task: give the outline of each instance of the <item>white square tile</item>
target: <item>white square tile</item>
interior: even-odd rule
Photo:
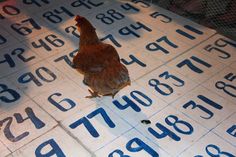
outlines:
[[[157,156],[169,157],[169,155],[164,151],[160,148],[151,142],[149,141],[139,133],[135,130],[133,129],[128,132],[124,134],[120,137],[114,141],[103,148],[94,153],[97,157],[112,156],[117,155],[121,153],[124,155],[130,156],[134,157]]]
[[[60,32],[57,32],[57,30],[52,30],[54,31],[50,31],[44,32],[37,36],[33,38],[29,41],[25,41],[23,44],[27,45],[27,46],[41,57],[43,58],[47,58],[54,55],[61,53],[61,52],[70,51],[74,50],[73,44],[71,44],[70,40],[67,39],[69,38],[65,38]]]
[[[158,12],[164,15],[168,16],[172,18],[172,22],[176,25],[171,28],[173,29],[168,29],[167,33],[171,33],[172,34],[179,39],[180,39],[184,42],[189,44],[193,46],[207,39],[216,33],[216,31],[207,27],[201,25],[196,23],[189,19],[183,17],[172,12],[159,7],[158,10]],[[181,31],[183,31],[184,34],[185,32],[187,36],[185,36],[181,33],[177,33]],[[186,37],[189,35],[190,38]]]
[[[134,20],[135,22],[135,19],[131,19],[128,17],[118,9],[116,5],[110,5],[105,7],[104,7],[100,10],[96,12],[94,12],[90,14],[85,15],[84,17],[86,17],[98,31],[104,31],[108,32],[115,29],[117,30],[118,29],[133,23]]]
[[[66,76],[72,80],[82,88],[85,90],[89,89],[88,88],[83,82],[84,76],[75,69],[72,66],[73,63],[72,62],[74,56],[78,53],[78,49],[76,49],[73,51],[65,53],[61,53],[51,57],[46,60],[60,71]]]
[[[41,95],[36,96],[36,97],[32,99],[38,104],[53,117],[58,121],[61,121],[74,114],[77,113],[95,103],[95,100],[86,98],[84,97],[90,95],[88,91],[81,88],[79,86],[68,80],[68,81],[65,80],[66,84],[58,86],[57,88],[49,89]]]
[[[131,40],[130,40],[127,38],[122,37],[116,29],[114,30],[112,30],[107,32],[101,31],[97,31],[98,36],[102,42],[103,41],[105,43],[110,44],[116,48],[119,53],[119,49],[126,50],[130,48],[133,48],[134,46],[131,42]],[[133,39],[132,37],[132,41],[135,40],[135,39],[134,37]],[[136,41],[137,40],[141,38],[136,38]],[[128,43],[127,41],[128,39]]]
[[[235,147],[236,147],[236,132],[235,134],[236,128],[236,113],[235,113],[229,117],[229,118],[225,120],[212,131],[214,132],[224,139],[230,143]]]
[[[0,12],[1,16],[0,45],[1,52],[0,59],[0,122],[2,126],[0,133],[0,157],[33,157],[37,148],[45,156],[66,156],[70,157],[81,156],[159,156],[184,156],[188,157],[197,155],[208,156],[231,156],[224,152],[235,154],[235,114],[236,108],[235,103],[236,55],[235,42],[219,34],[215,35],[215,31],[195,23],[183,17],[159,7],[149,1],[129,0],[110,1],[106,0],[78,0],[19,1],[9,0],[0,3]],[[76,27],[74,18],[78,14],[87,18],[95,26],[98,37],[104,42],[113,45],[119,54],[121,61],[128,69],[132,81],[131,85],[120,90],[114,98],[107,96],[92,99],[84,98],[89,95],[88,86],[83,84],[83,76],[72,67],[72,58],[79,50],[80,34]],[[14,61],[12,68],[4,61],[6,57]],[[17,51],[15,56],[12,52],[15,48],[23,48],[26,52]],[[46,124],[41,128],[35,128],[41,121]],[[36,22],[41,29],[33,28],[32,22]],[[151,120],[151,124],[143,124],[141,120]],[[29,58],[35,56],[31,61],[25,61],[22,57]],[[176,66],[185,60],[181,69]],[[27,114],[32,107],[34,114]],[[19,32],[25,33],[29,35],[20,35]],[[14,25],[17,29],[13,29],[10,25]],[[14,140],[21,139],[17,142],[10,142]],[[54,149],[59,154],[53,154]],[[61,123],[61,126],[57,126],[57,122]],[[52,150],[52,154],[45,154]],[[31,18],[35,21],[26,21]],[[189,105],[185,110],[184,105]],[[23,26],[29,28],[27,31]],[[35,118],[30,119],[28,115]]]
[[[68,51],[65,53],[60,53],[47,59],[48,62],[54,66],[65,75],[72,80],[82,88],[86,90],[87,92],[88,86],[84,85],[83,81],[84,77],[84,76],[75,69],[72,66],[73,62],[72,64],[73,57],[77,54],[79,49],[75,49],[74,51]],[[146,62],[147,59],[148,61],[148,68],[147,65],[143,68],[144,67],[139,66],[139,64],[136,65],[136,63],[129,65],[132,66],[137,67],[142,70],[142,73],[138,74],[135,75],[137,75],[141,76],[149,70],[153,68],[155,68],[157,62],[158,63],[160,64],[161,63],[152,59],[148,60],[148,59],[149,58],[139,57],[140,58]],[[123,48],[116,48],[117,51],[120,56],[120,57],[125,56],[127,56],[127,52],[126,54],[127,49]],[[127,58],[127,61],[129,61],[132,59],[128,60]],[[133,71],[133,74],[136,74],[134,72]],[[110,44],[111,43],[107,42],[108,43]],[[127,65],[126,67],[128,68]],[[138,56],[140,56],[139,54]]]
[[[234,62],[229,66],[232,68],[236,69],[236,61]]]
[[[36,138],[52,128],[58,124],[51,117],[40,108],[32,101],[28,101],[26,102],[21,104],[21,105],[14,108],[10,110],[6,113],[0,115],[1,122],[3,126],[0,133],[1,141],[12,151],[14,151]]]
[[[153,10],[155,10],[159,8],[160,7],[155,6],[157,5],[152,4],[148,1],[140,1],[132,0],[128,0],[129,2],[137,8],[141,10],[142,12],[147,13]],[[126,0],[122,0],[122,1],[127,2]]]
[[[50,28],[54,28],[58,27],[63,24],[67,23],[68,20],[73,19],[74,19],[75,15],[71,9],[73,7],[69,4],[71,3],[65,3],[64,1],[60,1],[64,4],[57,4],[53,6],[45,8],[46,9],[42,10],[41,11],[36,13],[37,19],[39,19],[44,22],[44,26]],[[61,3],[60,2],[56,2],[59,3]]]
[[[153,9],[151,4],[149,3],[145,3],[149,6],[145,8],[143,7],[141,7],[135,4],[135,1],[125,0],[118,0],[120,1],[116,1],[112,3],[112,7],[113,7],[120,11],[124,14],[126,15],[124,16],[129,16],[133,17],[133,15],[139,15],[141,16],[145,14],[146,15],[149,11]],[[136,18],[139,16],[135,16]]]
[[[48,9],[46,8],[51,8],[57,6],[62,6],[65,4],[61,3],[64,1],[58,0],[52,0],[48,1],[43,1],[35,2],[27,1],[23,2],[25,1],[22,2],[22,1],[18,3],[21,4],[24,8],[24,12],[25,12],[30,15],[34,15],[35,14],[44,12],[44,10]]]
[[[230,39],[219,34],[217,34],[215,35],[199,45],[195,48],[196,50],[201,52],[201,53],[206,55],[223,63],[227,65],[229,65],[232,63],[236,61],[236,42]]]
[[[167,34],[171,34],[175,33],[175,28],[176,30],[179,26],[176,23],[181,19],[185,24],[188,20],[174,13],[164,9],[156,5],[151,5],[151,7],[141,8],[136,5],[135,7],[139,8],[141,13],[138,14],[144,15],[140,17],[140,16],[136,14],[136,15],[131,14],[131,16],[134,16],[143,21],[147,21],[151,26],[153,29],[161,31],[166,33]],[[194,24],[193,22],[190,23]],[[134,5],[133,3],[132,5]]]
[[[210,130],[214,128],[225,119],[234,112],[236,111],[236,106],[222,97],[220,97],[203,87],[199,86],[176,101],[171,105],[191,118]]]
[[[70,136],[62,129],[59,127],[57,127],[42,136],[13,153],[13,157],[30,157],[34,156],[51,155],[71,157],[74,157],[78,155],[85,157],[89,157],[92,155],[74,139]]]
[[[26,41],[26,42],[35,37],[46,32],[51,30],[52,29],[48,27],[45,22],[39,19],[34,15],[32,17],[28,15],[23,15],[15,19],[13,20],[15,21],[8,21],[7,20],[6,25],[3,26],[8,32],[18,40],[21,41]]]
[[[19,43],[18,44],[14,44],[14,46],[9,46],[1,50],[0,59],[1,57],[3,62],[0,63],[0,68],[1,70],[0,77],[6,76],[23,68],[31,65],[35,63],[40,61],[41,59],[40,57],[27,47]]]
[[[198,156],[208,156],[212,155],[217,156],[217,155],[230,156],[236,156],[236,149],[228,143],[226,142],[216,135],[212,133],[209,133],[201,139],[192,146],[187,150],[180,155],[180,157]]]
[[[35,15],[28,15],[27,12],[24,12],[20,9],[16,7],[18,6],[12,5],[11,4],[9,5],[4,6],[6,10],[10,11],[11,12],[9,13],[13,15],[7,15],[6,17],[8,16],[10,17],[6,18],[3,19],[4,23],[1,23],[1,26],[5,29],[9,31],[10,34],[13,34],[11,33],[10,33],[11,31],[11,30],[16,33],[19,31],[15,31],[18,29],[13,29],[11,25],[14,24],[15,26],[13,27],[19,28],[22,33],[26,33],[29,31],[23,28],[25,28],[25,27],[21,28],[21,25],[26,25],[26,27],[28,23],[28,21],[30,25],[30,22],[26,19],[33,18],[35,18]],[[22,23],[18,23],[21,22],[19,19],[23,19],[22,20]],[[4,12],[3,14],[9,14]],[[26,21],[23,20],[24,18]],[[29,28],[31,28],[31,27],[27,27]],[[19,9],[18,11],[16,10]],[[32,26],[33,29],[33,24]],[[16,14],[14,15],[12,14]],[[19,24],[16,24],[17,23]],[[20,36],[20,33],[19,34]]]
[[[122,26],[116,28],[110,31],[105,31],[106,34],[112,34],[115,39],[119,42],[121,46],[127,45],[130,47],[135,47],[145,46],[144,43],[144,42],[153,41],[151,40],[150,40],[153,35],[152,30],[147,25],[147,23],[142,22],[138,20],[132,20],[134,21],[129,21],[127,22]]]
[[[149,119],[151,121],[151,125],[146,125],[145,127],[142,123],[137,127],[136,127],[142,134],[164,150],[166,151],[173,156],[176,156],[191,145],[193,144],[205,134],[206,134],[206,130],[194,121],[190,119],[183,114],[179,112],[175,109],[171,107],[168,107],[153,116]]]
[[[137,49],[133,49],[127,50],[123,53],[124,52],[120,53],[121,63],[124,64],[127,68],[129,72],[130,78],[131,80],[135,80],[155,69],[163,64],[163,62],[155,58],[149,54],[145,52],[138,48]]]
[[[168,13],[166,13],[162,11],[164,9],[160,9],[158,6],[157,9],[150,9],[150,11],[146,12],[142,12],[138,14],[133,14],[129,15],[129,16],[137,18],[142,21],[148,23],[148,26],[154,30],[155,34],[159,35],[158,34],[157,31],[163,32],[164,33],[170,35],[175,33],[174,30],[176,29],[176,25],[172,15]]]
[[[175,37],[170,34],[167,35],[161,32],[159,32],[155,34],[151,34],[154,36],[149,37],[149,42],[145,41],[143,45],[144,45],[143,47],[145,50],[145,52],[150,54],[156,58],[158,59],[166,62],[185,52],[191,48],[191,46],[184,43],[180,40],[176,39]]]
[[[18,40],[11,35],[3,28],[1,28],[0,33],[0,47],[1,49],[5,47],[9,46],[13,44],[17,44],[18,42]]]
[[[78,113],[73,115],[62,122],[62,125],[77,139],[81,142],[89,149],[94,152],[95,151],[106,145],[115,139],[128,130],[131,129],[131,126],[127,124],[124,120],[120,119],[117,115],[108,108],[105,106],[97,106],[93,105]]]
[[[69,0],[69,3],[67,0],[66,2],[64,1],[63,3],[68,3],[70,4],[69,8],[71,12],[72,12],[76,15],[84,16],[91,13],[95,13],[102,10],[107,9],[105,8],[112,4],[110,1],[104,0],[88,1],[84,1],[82,2],[74,0]]]
[[[226,65],[205,55],[199,52],[194,50],[190,50],[190,51],[182,55],[168,63],[167,66],[168,66],[175,69],[177,71],[198,83],[201,83],[207,80],[215,74],[224,68]]]
[[[10,80],[2,79],[0,81],[1,94],[0,99],[0,115],[4,113],[6,113],[6,114],[12,110],[13,108],[18,107],[23,103],[30,99],[29,98],[28,96],[27,96],[20,90],[10,82],[8,81]]]
[[[51,88],[55,88],[59,85],[63,83],[67,84],[66,83],[66,81],[64,81],[66,77],[61,73],[54,67],[45,61],[42,61],[17,72],[7,78],[14,84],[14,85],[24,92],[24,93],[32,98],[45,92]]]
[[[11,153],[0,141],[0,156],[3,157],[4,157]]]
[[[154,9],[149,9],[149,10],[146,14],[145,18],[142,17],[143,20],[148,21],[148,22],[154,30],[159,30],[166,33],[166,34],[170,35],[170,34],[179,40],[183,42],[193,46],[205,40],[216,33],[216,31],[212,29],[202,26],[192,21],[182,17],[174,13],[159,7],[154,7]]]
[[[155,96],[150,92],[146,89],[139,86],[135,83],[131,83],[131,86],[129,86],[123,89],[118,93],[116,95],[113,100],[111,97],[106,97],[102,99],[99,103],[104,104],[119,115],[122,119],[126,120],[130,125],[135,126],[138,124],[140,124],[142,120],[145,120],[149,118],[153,115],[158,112],[166,106],[167,106],[167,103],[166,103],[160,99]]]
[[[12,20],[12,19],[17,18],[21,16],[22,16],[23,13],[25,8],[24,7],[21,2],[22,1],[9,0],[7,1],[1,1],[1,5],[0,3],[1,8],[0,13],[2,16],[1,15],[1,20],[4,21],[3,23],[2,21],[0,25],[3,24],[3,26],[5,21]]]
[[[182,96],[196,86],[196,83],[195,83],[172,69],[166,66],[163,66],[159,68],[144,76],[137,80],[137,84],[141,85],[143,87],[151,92],[156,96],[160,98],[168,103],[170,103]]]
[[[194,46],[207,39],[216,33],[216,31],[212,29],[202,26],[189,20],[183,19],[178,19],[180,20],[175,19],[175,22],[177,29],[175,29],[175,33],[172,33],[177,39],[182,41],[183,42],[187,43],[193,46]]]
[[[71,18],[67,20],[65,21],[67,22],[62,23],[56,27],[53,31],[56,32],[56,33],[61,35],[66,41],[69,46],[70,44],[71,49],[77,49],[79,48],[80,34],[78,30],[77,31],[77,26],[75,26],[76,23],[75,18]],[[64,53],[66,52],[61,52]]]
[[[236,69],[232,69],[232,68],[227,67],[221,71],[216,75],[207,81],[203,83],[203,87],[204,86],[209,89],[213,92],[217,93],[218,94],[228,100],[234,103],[235,105],[236,95]]]

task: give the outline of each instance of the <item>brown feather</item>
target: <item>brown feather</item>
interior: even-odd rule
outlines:
[[[101,95],[108,95],[110,94],[114,96],[114,94],[124,87],[130,84],[130,80],[128,70],[124,65],[120,63],[120,59],[118,53],[115,48],[111,45],[101,42],[98,38],[95,29],[89,21],[83,17],[77,16],[76,18],[78,30],[80,31],[80,49],[76,55],[73,59],[73,63],[75,67],[80,73],[84,75],[84,82],[95,92]]]

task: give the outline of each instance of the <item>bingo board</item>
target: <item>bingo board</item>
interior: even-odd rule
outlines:
[[[0,46],[1,50],[0,57],[0,157],[87,157],[91,156],[102,157],[219,157],[236,157],[236,42],[219,34],[214,30],[207,28],[159,7],[146,1],[138,0],[21,0],[8,0],[0,2]],[[114,98],[108,97],[95,98],[91,99],[85,98],[89,94],[87,86],[82,83],[83,77],[72,67],[72,59],[79,49],[80,35],[75,25],[74,17],[78,14],[87,18],[95,26],[99,39],[114,46],[120,55],[121,61],[128,68],[132,82],[130,86],[121,90]],[[142,123],[144,119],[147,123]]]

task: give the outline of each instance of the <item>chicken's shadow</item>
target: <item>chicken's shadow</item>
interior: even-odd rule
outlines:
[[[74,16],[79,14],[89,18],[93,16],[91,22],[95,24],[98,32],[108,32],[99,38],[109,37],[109,31],[117,24],[114,23],[108,27],[99,27],[104,24],[99,17],[104,13],[113,15],[112,11],[108,12],[108,10],[112,10],[112,5],[122,5],[125,3],[133,3],[130,1],[106,1],[106,0],[78,2],[75,0],[64,1],[60,0],[36,2],[16,1],[4,1],[0,3],[1,8],[3,11],[1,18],[1,32],[7,32],[0,35],[1,39],[0,48],[2,49],[1,54],[1,58],[5,58],[7,61],[2,60],[0,66],[5,65],[1,69],[0,79],[7,78],[7,84],[1,82],[2,85],[9,87],[13,85],[12,89],[18,91],[19,86],[12,83],[8,78],[12,78],[14,74],[22,70],[24,73],[32,72],[30,68],[33,64],[40,63],[43,65],[48,58],[61,54],[61,57],[68,56],[65,60],[66,64],[71,70],[71,61],[73,56],[70,53],[79,48],[79,34],[75,26]],[[21,104],[21,102],[25,96],[23,93],[30,93],[31,88],[32,88],[30,84],[35,84],[34,79],[24,84],[26,86],[19,89],[24,91],[23,92],[17,103],[2,102],[2,98],[0,108],[10,107]],[[60,40],[53,35],[65,37],[64,46],[60,46]],[[18,84],[17,79],[23,74],[15,75],[17,84]],[[133,20],[128,17],[124,18],[128,21],[133,22]],[[12,96],[5,96],[4,99],[12,99]],[[17,49],[19,50],[13,56],[13,51]],[[64,72],[60,67],[56,67],[59,71]],[[48,53],[41,50],[46,49],[50,50]],[[74,70],[74,74],[76,75],[78,71]],[[32,52],[32,54],[28,54],[28,50]],[[115,13],[113,18],[116,20]],[[33,61],[38,58],[37,62]],[[47,87],[46,83],[43,87]],[[8,67],[5,66],[9,63]],[[72,74],[68,73],[67,76]],[[53,49],[54,47],[59,49]],[[23,52],[19,51],[23,49]],[[37,76],[33,76],[39,79]],[[72,80],[76,82],[78,81]]]
[[[149,119],[151,115],[147,116],[143,111],[140,103],[131,98],[129,94],[122,94],[122,91],[121,94],[119,93],[113,98],[106,96],[99,98],[95,98],[97,99],[93,101],[97,104],[93,112],[95,111],[102,110],[104,115],[100,116],[93,117],[94,127],[99,126],[100,129],[102,124],[103,130],[96,130],[99,135],[95,141],[99,143],[105,143],[102,145],[95,152],[103,150],[101,149],[108,145],[114,145],[109,147],[115,146],[119,149],[124,147],[130,141],[135,138],[143,140],[147,140],[143,133],[134,128],[141,125],[142,127],[146,128],[150,127],[151,121],[150,123]],[[123,141],[118,146],[117,143],[113,143],[114,139]],[[111,155],[116,149],[110,151],[110,155]],[[136,134],[130,134],[129,132],[132,132]],[[156,104],[149,104],[152,105],[158,105]],[[91,136],[87,138],[92,138]],[[107,139],[104,137],[109,137]],[[144,100],[139,99],[140,101]],[[113,138],[109,139],[111,137]]]

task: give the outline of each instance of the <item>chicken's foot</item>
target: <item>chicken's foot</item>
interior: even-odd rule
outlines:
[[[114,97],[119,91],[117,91],[117,92],[109,94],[103,95],[106,96],[112,96],[113,99]]]
[[[91,95],[90,96],[86,96],[86,98],[93,98],[100,97],[98,94],[98,92],[95,92],[89,89],[88,90]]]

